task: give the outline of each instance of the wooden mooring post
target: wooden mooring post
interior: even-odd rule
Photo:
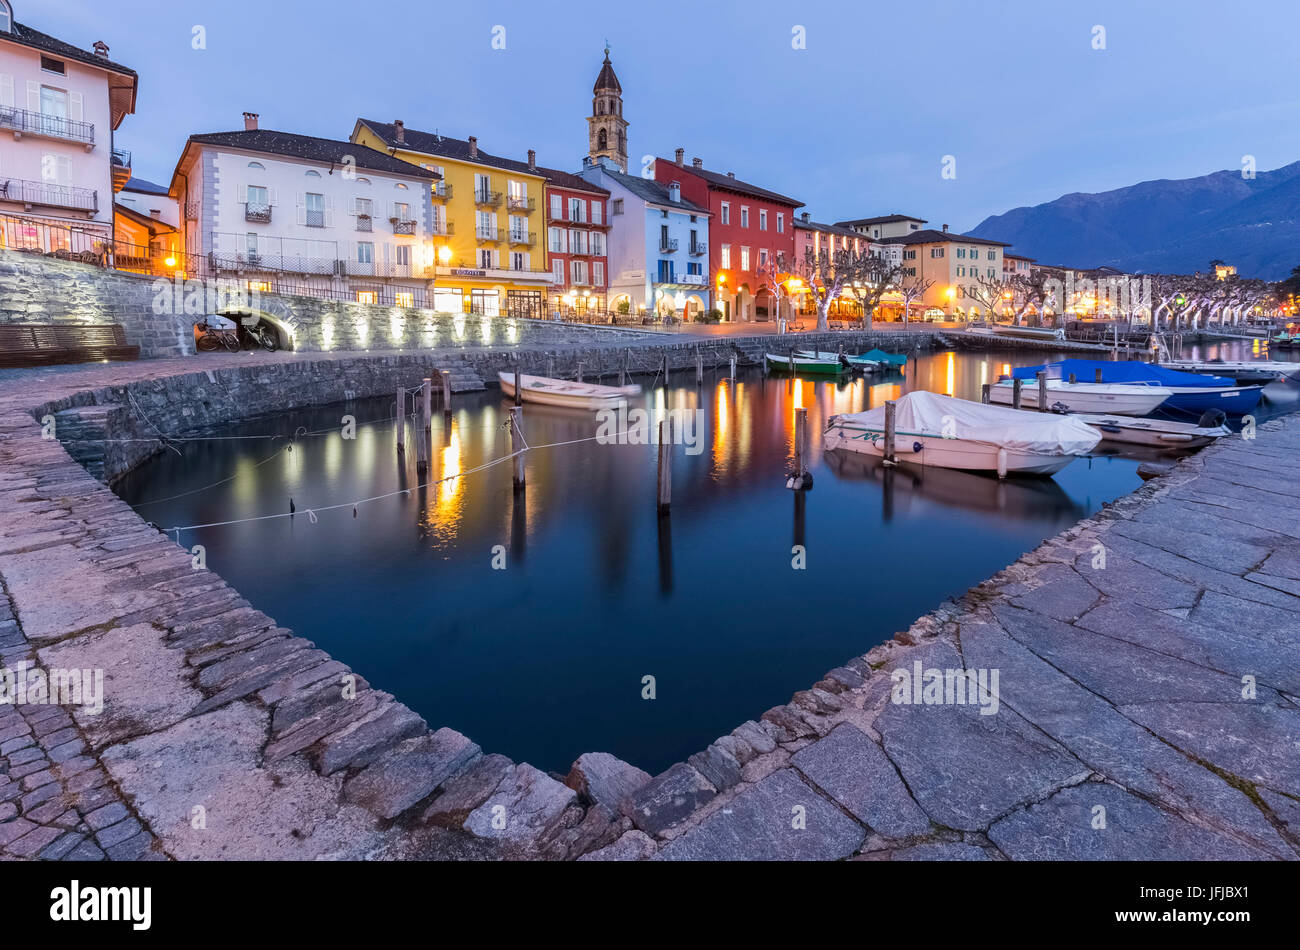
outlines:
[[[1095,370],[1095,383],[1103,383],[1103,368],[1097,367]]]
[[[451,374],[449,370],[444,370],[440,372],[442,387],[442,401],[444,413],[450,414],[452,393],[451,382]]]
[[[1047,371],[1041,370],[1036,373],[1038,388],[1038,411],[1043,412],[1048,412],[1048,386]]]
[[[546,376],[549,378],[555,378],[555,361],[554,357],[548,357],[546,367]]]
[[[795,410],[794,431],[794,465],[792,474],[787,478],[787,487],[797,492],[806,491],[812,487],[812,477],[807,468],[807,458],[809,449],[808,414],[807,408],[801,407]]]
[[[986,405],[991,403],[991,384],[988,383],[984,383],[981,388],[981,403]]]
[[[427,432],[431,431],[432,409],[432,377],[423,379],[422,388],[422,409],[421,424],[423,429]]]
[[[666,390],[669,382],[669,359],[666,352],[663,357],[662,367],[663,385]]]
[[[704,369],[702,353],[698,344],[695,351],[695,360],[696,380],[697,386],[703,385],[704,379]]]
[[[733,384],[736,381],[737,365],[737,356],[733,353],[730,358],[729,367],[730,365],[730,379]]]
[[[513,460],[513,487],[516,493],[525,489],[525,444],[524,440],[522,406],[515,406],[510,408],[511,440],[512,453],[515,453]]]
[[[523,402],[522,394],[521,371],[517,363],[514,371],[514,406],[522,406]]]
[[[657,509],[660,515],[669,513],[671,501],[671,466],[672,462],[671,443],[671,420],[660,420],[658,434]]]
[[[896,465],[896,401],[890,400],[885,402],[885,422],[884,447],[882,460],[884,465],[891,466]]]
[[[398,454],[403,456],[405,451],[406,421],[406,391],[404,387],[398,386],[396,400],[396,445]]]
[[[1020,410],[1022,401],[1023,380],[1019,378],[1013,379],[1012,407]]]
[[[583,383],[583,373],[584,365],[582,361],[578,361],[576,365],[576,380],[579,384]]]

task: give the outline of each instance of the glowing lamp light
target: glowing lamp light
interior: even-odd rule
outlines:
[[[954,287],[950,287],[946,290],[945,295],[950,299],[955,298],[956,291]]]
[[[445,245],[438,249],[438,258],[445,267],[452,255],[452,252],[449,246]]]
[[[165,259],[165,266],[170,269],[176,267],[176,259],[174,256],[170,256]]]

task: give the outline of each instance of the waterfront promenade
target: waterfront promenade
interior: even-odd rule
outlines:
[[[874,859],[1193,858],[1296,859],[1300,850],[1300,420],[1264,423],[1253,440],[1227,439],[1021,558],[994,578],[826,675],[787,704],[764,713],[654,778],[609,756],[586,756],[563,782],[420,718],[374,684],[259,612],[212,572],[194,570],[190,554],[149,526],[42,432],[34,408],[175,404],[174,422],[244,376],[267,392],[336,371],[339,390],[373,379],[379,354],[238,355],[0,373],[0,665],[104,669],[104,710],[0,705],[0,856],[11,858],[733,858]],[[893,703],[891,672],[921,670],[997,671],[996,712],[981,716],[981,705]],[[319,389],[303,388],[296,399],[323,398]],[[863,603],[880,595],[865,578]]]

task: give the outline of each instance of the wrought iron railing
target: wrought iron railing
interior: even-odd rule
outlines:
[[[535,198],[523,196],[509,196],[507,200],[507,206],[510,211],[518,211],[531,212],[535,210],[536,202]]]
[[[434,198],[443,199],[451,198],[453,194],[453,186],[445,181],[442,181],[433,183],[431,191]]]
[[[499,205],[502,199],[502,193],[498,191],[489,191],[480,189],[475,191],[474,197],[475,203],[479,205],[494,206]]]
[[[272,219],[272,206],[268,204],[257,204],[247,203],[245,210],[245,220],[254,223],[270,223]]]
[[[416,230],[416,222],[413,220],[405,220],[398,218],[390,218],[394,235],[414,235]]]
[[[661,238],[659,246],[660,252],[667,253],[675,252],[678,248],[679,243],[678,239],[663,239]]]
[[[479,241],[496,242],[500,240],[500,233],[497,227],[481,226],[476,226],[476,237]]]
[[[60,139],[87,145],[93,145],[95,140],[95,124],[8,106],[0,106],[0,130]]]
[[[129,150],[118,148],[114,148],[111,152],[110,160],[112,165],[128,169],[132,167],[132,154]]]
[[[689,245],[689,253],[693,256],[701,256],[707,254],[707,242],[694,242]]]
[[[93,213],[98,212],[98,199],[96,190],[51,183],[17,179],[0,179],[0,200],[9,200],[26,204],[75,210]]]
[[[431,227],[431,234],[437,236],[451,236],[454,232],[454,223],[449,221],[441,221],[435,220]]]
[[[356,218],[357,230],[361,232],[369,232],[373,231],[373,220],[371,216],[367,214],[358,214]]]
[[[524,246],[533,246],[536,242],[536,232],[525,232],[512,229],[509,233],[509,243],[513,245]]]

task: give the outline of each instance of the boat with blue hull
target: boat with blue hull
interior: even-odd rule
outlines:
[[[1260,403],[1263,387],[1259,385],[1238,385],[1233,378],[1180,371],[1154,364],[1137,361],[1109,361],[1069,359],[1043,365],[1013,370],[1013,377],[1029,383],[1035,380],[1038,372],[1046,369],[1049,379],[1068,380],[1072,378],[1079,384],[1120,384],[1132,386],[1151,386],[1169,390],[1170,395],[1160,406],[1161,410],[1197,414],[1210,410],[1220,410],[1230,415],[1242,415],[1253,411]]]

